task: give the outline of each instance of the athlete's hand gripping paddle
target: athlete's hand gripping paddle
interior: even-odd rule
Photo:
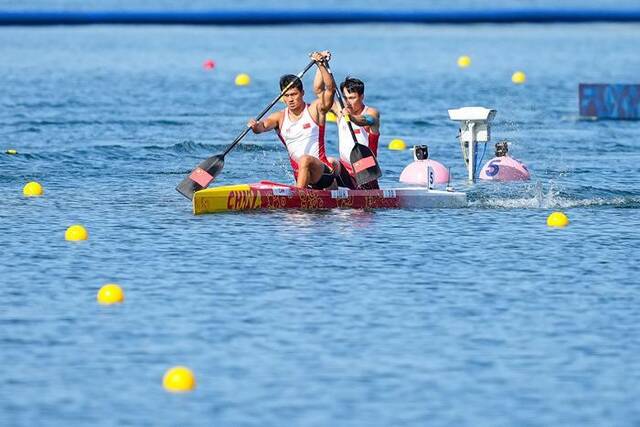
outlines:
[[[356,183],[359,187],[367,183],[374,181],[383,175],[375,156],[370,148],[358,142],[348,114],[345,114],[344,117],[354,142],[354,146],[350,154],[350,160]],[[324,63],[326,68],[333,80],[340,107],[343,111],[345,107],[341,92],[329,67],[328,63]]]
[[[224,165],[224,158],[249,132],[250,128],[246,127],[224,151],[223,153],[208,158],[201,162],[175,189],[187,198],[192,199],[195,192],[207,187],[223,169]],[[281,92],[254,120],[258,121],[270,110],[291,87],[296,82],[293,79]],[[312,60],[301,72],[296,75],[300,78],[316,63]]]

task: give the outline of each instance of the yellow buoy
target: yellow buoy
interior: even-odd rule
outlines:
[[[570,221],[569,220],[567,216],[562,212],[557,211],[550,214],[547,219],[547,225],[550,227],[564,227],[568,225]]]
[[[31,181],[26,184],[23,188],[23,195],[27,197],[35,197],[42,196],[44,193],[43,187],[40,183],[33,181]]]
[[[516,71],[512,76],[512,82],[515,84],[524,84],[526,81],[526,76],[524,72],[520,71]]]
[[[108,305],[118,303],[122,303],[124,300],[124,293],[122,289],[119,285],[110,283],[105,285],[101,287],[97,295],[97,301],[101,304]]]
[[[326,121],[329,122],[336,122],[337,120],[337,118],[335,114],[331,111],[329,111],[326,115]]]
[[[17,151],[18,150],[12,149],[7,149],[6,152],[6,154],[10,155],[14,155],[18,154]]]
[[[167,391],[174,392],[185,392],[192,391],[196,386],[195,376],[191,370],[183,366],[175,366],[166,372],[163,378],[163,386]]]
[[[457,63],[460,68],[466,68],[470,66],[471,64],[471,59],[469,56],[465,55],[458,57]]]
[[[65,235],[65,239],[68,241],[73,241],[88,240],[88,232],[82,225],[76,224],[67,228]]]
[[[250,81],[250,78],[248,74],[242,73],[236,76],[235,80],[235,84],[238,86],[244,86],[249,85]]]
[[[406,143],[401,139],[394,139],[389,143],[388,148],[391,150],[405,150],[406,148]]]

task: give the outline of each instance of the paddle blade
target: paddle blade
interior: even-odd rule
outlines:
[[[362,144],[356,143],[350,154],[350,159],[356,183],[360,186],[376,180],[382,176],[382,172],[374,155],[370,148]]]
[[[221,155],[217,155],[208,158],[201,162],[176,188],[177,191],[192,201],[195,192],[207,187],[221,171],[224,165],[224,157]]]

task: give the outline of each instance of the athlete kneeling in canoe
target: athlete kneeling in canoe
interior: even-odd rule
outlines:
[[[376,158],[380,131],[380,114],[378,110],[364,104],[364,94],[365,84],[360,80],[349,76],[339,85],[345,102],[345,107],[342,111],[338,102],[334,102],[331,109],[337,118],[341,172],[338,181],[339,185],[353,189],[357,188],[356,182],[350,160],[350,154],[354,146],[353,138],[344,115],[349,116],[353,130],[359,144],[368,146]],[[314,92],[320,96],[325,90],[324,81],[317,72],[314,81]],[[376,180],[360,186],[364,189],[379,189],[378,181]]]
[[[324,84],[325,90],[320,93],[317,99],[310,104],[306,104],[304,100],[304,93],[302,81],[296,75],[285,75],[281,77],[280,82],[281,91],[293,81],[293,85],[282,96],[287,107],[283,110],[272,114],[265,119],[260,121],[250,120],[247,125],[257,134],[275,129],[278,136],[287,149],[296,180],[296,186],[300,188],[310,187],[316,189],[336,187],[335,181],[340,171],[340,166],[337,161],[331,162],[326,156],[324,136],[325,132],[325,118],[327,113],[333,105],[335,87],[333,81],[324,64],[330,60],[330,51],[312,52],[311,58],[315,61]]]

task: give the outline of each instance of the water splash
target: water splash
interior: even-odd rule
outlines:
[[[470,195],[470,206],[475,207],[493,209],[565,209],[579,207],[603,207],[636,208],[640,207],[640,196],[630,194],[626,192],[610,192],[608,196],[595,196],[584,198],[580,197],[580,193],[593,194],[593,189],[579,189],[571,193],[559,189],[552,180],[546,187],[540,182],[526,186],[520,191],[511,189],[510,193],[494,194],[480,192],[474,196]]]

